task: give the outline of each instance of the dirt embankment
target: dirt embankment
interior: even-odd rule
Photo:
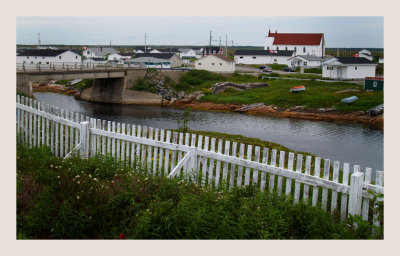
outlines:
[[[384,119],[383,114],[379,116],[373,117],[362,111],[349,113],[333,110],[315,110],[305,109],[301,107],[295,107],[290,109],[275,107],[277,106],[266,106],[262,104],[239,105],[229,104],[222,104],[206,102],[197,102],[183,103],[177,102],[176,104],[167,104],[172,107],[185,108],[190,107],[197,110],[205,110],[231,112],[238,112],[255,115],[264,116],[276,117],[295,118],[311,120],[330,121],[342,121],[363,123],[372,125],[377,128],[383,129]]]
[[[47,83],[33,83],[33,90],[36,92],[54,92],[66,94],[71,95],[73,95],[79,91],[75,88],[69,88],[62,85]]]

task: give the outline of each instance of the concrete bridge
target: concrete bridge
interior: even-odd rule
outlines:
[[[142,68],[105,68],[101,69],[98,68],[94,69],[82,69],[40,70],[31,70],[17,71],[17,91],[21,92],[29,96],[33,95],[32,83],[36,81],[62,80],[85,79],[94,79],[93,87],[89,88],[85,93],[86,100],[98,102],[115,103],[123,103],[124,94],[129,94],[132,99],[133,92],[136,98],[145,98],[150,96],[150,93],[139,92],[128,90],[126,90],[128,81],[134,81],[139,78],[145,77],[148,69]],[[183,72],[174,70],[161,71],[172,78],[173,80],[177,80]],[[161,103],[161,95],[159,100]]]

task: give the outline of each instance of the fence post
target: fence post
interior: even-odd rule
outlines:
[[[80,151],[81,157],[86,158],[88,158],[89,144],[89,122],[85,121],[81,122],[80,123],[81,127],[80,128],[80,140],[81,146]]]
[[[348,214],[357,215],[361,215],[362,196],[363,188],[364,173],[358,172],[351,174],[351,180],[349,194],[349,201]]]

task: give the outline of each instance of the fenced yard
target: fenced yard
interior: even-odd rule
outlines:
[[[342,165],[336,161],[286,152],[228,141],[204,136],[154,128],[114,122],[92,118],[76,113],[38,102],[29,98],[17,96],[17,131],[22,141],[32,147],[46,145],[55,156],[66,158],[78,153],[82,158],[89,158],[97,154],[108,154],[131,165],[138,165],[149,170],[155,175],[179,178],[214,188],[224,187],[230,189],[236,186],[254,185],[262,191],[266,190],[293,196],[293,204],[302,200],[339,216],[343,220],[351,214],[356,214],[378,226],[381,225],[371,209],[370,201],[374,194],[384,194],[383,181],[383,171],[376,171],[376,184],[371,184],[372,169],[367,167],[363,173],[358,165],[351,166],[346,163]]]

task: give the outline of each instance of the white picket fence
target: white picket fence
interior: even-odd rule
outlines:
[[[190,178],[204,186],[232,188],[238,186],[255,185],[261,190],[275,191],[279,194],[293,195],[294,203],[304,200],[327,211],[338,214],[342,220],[350,214],[357,214],[379,226],[379,222],[371,211],[369,202],[373,197],[369,191],[384,195],[383,180],[383,171],[377,171],[375,185],[371,184],[371,168],[366,168],[364,174],[358,165],[354,165],[350,178],[350,164],[344,163],[341,171],[339,161],[334,161],[332,166],[330,159],[323,159],[323,169],[321,158],[308,156],[303,160],[303,155],[280,151],[278,156],[277,150],[227,141],[206,136],[171,131],[143,126],[112,122],[93,118],[38,102],[30,98],[17,96],[17,131],[23,142],[31,146],[47,145],[56,156],[67,158],[74,152],[80,153],[80,157],[92,157],[97,153],[108,154],[131,165],[137,164],[153,173],[171,177]]]

